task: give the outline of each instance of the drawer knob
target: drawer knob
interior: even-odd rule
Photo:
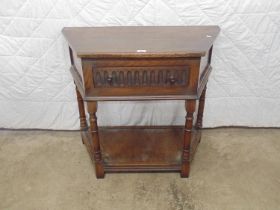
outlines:
[[[112,82],[112,76],[108,76],[107,79],[107,81],[111,86]]]
[[[173,77],[175,76],[170,76],[169,79],[170,84],[175,84],[176,80],[177,79]]]

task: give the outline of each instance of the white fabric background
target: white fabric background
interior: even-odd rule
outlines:
[[[237,125],[250,126],[280,126],[280,0],[274,0],[158,0],[98,0],[0,0],[0,127],[13,128],[75,129],[79,128],[78,113],[74,85],[69,70],[69,59],[67,45],[61,33],[61,29],[65,26],[151,25],[219,25],[222,30],[215,43],[213,57],[213,72],[209,82],[205,110],[204,127]],[[185,113],[183,103],[178,101],[172,102],[122,102],[102,103],[99,107],[98,115],[100,124],[112,125],[133,124],[183,124]]]

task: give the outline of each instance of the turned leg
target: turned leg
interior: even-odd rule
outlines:
[[[196,100],[186,100],[185,104],[186,112],[187,112],[185,125],[184,132],[183,152],[182,157],[181,178],[182,177],[187,177],[189,176],[190,166],[190,150],[192,133],[193,121],[193,114],[195,111],[196,104]]]
[[[97,102],[95,101],[90,101],[92,102],[87,102],[89,115],[90,115],[90,132],[92,141],[94,158],[95,162],[95,166],[96,176],[98,178],[104,178],[104,170],[102,162],[102,158],[100,149],[100,145],[98,132],[97,119],[96,115],[97,109]]]
[[[205,100],[205,96],[207,87],[205,86],[199,100],[199,105],[198,110],[196,123],[196,127],[197,129],[201,129],[203,125],[203,116],[204,110]]]
[[[80,130],[82,131],[87,129],[87,125],[85,112],[84,103],[83,99],[77,87],[76,88],[76,92],[78,104],[79,111],[80,123]],[[82,138],[83,143],[84,143],[84,139]]]

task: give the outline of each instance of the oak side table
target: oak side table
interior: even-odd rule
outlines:
[[[105,173],[114,172],[144,172],[155,171],[160,172],[169,171],[180,172],[181,177],[189,177],[190,164],[201,137],[201,132],[206,86],[211,70],[211,56],[213,43],[220,30],[218,26],[130,26],[128,27],[68,27],[63,29],[63,33],[68,42],[71,62],[71,72],[75,83],[79,109],[82,140],[86,147],[94,163],[97,178],[104,178]],[[96,114],[98,101],[130,101],[133,100],[185,100],[186,117],[185,126],[128,126],[98,127]],[[89,114],[89,121],[86,117],[85,109]],[[194,112],[198,113],[195,118]]]

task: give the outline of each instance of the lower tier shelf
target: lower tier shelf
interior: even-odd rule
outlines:
[[[132,127],[99,127],[99,135],[102,157],[102,161],[105,172],[139,172],[162,171],[181,171],[181,160],[184,135],[184,127],[178,126],[158,126],[148,127],[134,126]],[[192,160],[201,137],[201,131],[193,129],[192,135],[190,159]],[[83,141],[87,148],[93,161],[93,150],[91,137],[88,131],[82,131],[82,135]]]

